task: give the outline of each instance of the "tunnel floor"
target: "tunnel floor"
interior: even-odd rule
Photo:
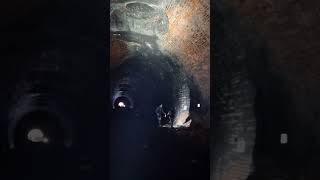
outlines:
[[[113,117],[112,122],[116,122],[110,127],[114,130],[111,130],[110,151],[111,179],[119,179],[128,178],[133,180],[137,179],[165,179],[170,180],[185,179],[209,179],[209,149],[208,144],[199,141],[200,137],[195,136],[191,136],[191,130],[178,130],[165,128],[151,127],[145,127],[143,123],[150,120],[157,121],[155,117],[153,120],[151,116],[142,117],[137,116],[135,112],[130,110],[126,112],[116,112]]]

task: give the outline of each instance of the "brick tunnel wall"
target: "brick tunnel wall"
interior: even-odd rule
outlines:
[[[175,55],[182,63],[186,68],[189,73],[193,75],[198,85],[200,86],[202,94],[205,99],[209,99],[210,95],[210,31],[210,0],[184,0],[177,3],[166,5],[165,11],[169,20],[169,28],[167,33],[160,38],[160,46],[171,54]]]
[[[239,15],[247,25],[256,30],[264,40],[271,56],[269,60],[269,64],[274,74],[282,79],[293,102],[289,104],[292,114],[288,116],[305,122],[297,122],[301,127],[313,129],[314,135],[319,136],[316,129],[319,127],[319,114],[320,80],[320,62],[318,58],[320,54],[320,26],[319,15],[320,17],[319,1],[308,1],[286,0],[282,1],[270,0],[263,0],[258,2],[253,0],[239,0],[235,1],[225,0]]]
[[[319,42],[320,38],[319,34],[320,26],[318,19],[320,15],[319,1],[307,1],[287,0],[283,1],[269,0],[256,1],[252,0],[240,0],[234,1],[226,0],[222,0],[224,3],[229,5],[238,16],[240,24],[256,32],[263,42],[268,52],[268,59],[265,68],[269,70],[265,77],[270,79],[268,83],[262,82],[266,79],[261,79],[261,84],[265,84],[269,90],[281,92],[285,97],[280,97],[269,100],[269,105],[283,104],[279,108],[283,116],[276,119],[277,120],[286,119],[288,127],[289,151],[284,152],[291,155],[290,161],[293,166],[309,169],[305,171],[312,171],[312,163],[316,162],[319,158],[318,153],[312,153],[312,147],[318,147],[320,138],[319,127],[319,118],[320,76],[319,72],[320,64],[318,58],[320,54]],[[278,133],[276,130],[268,133],[277,138],[273,140],[278,141]],[[292,177],[299,177],[291,168],[289,173],[293,175]],[[265,114],[270,114],[270,109],[264,108]],[[275,79],[280,82],[276,85],[272,84]],[[269,117],[264,120],[268,121],[275,121]],[[273,150],[278,153],[279,149]],[[308,179],[307,174],[304,178]],[[318,179],[314,177],[310,179]]]

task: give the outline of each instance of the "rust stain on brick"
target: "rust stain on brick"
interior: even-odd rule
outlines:
[[[209,8],[210,1],[206,0],[185,0],[175,5],[169,6],[166,10],[169,22],[168,32],[160,39],[160,46],[171,54],[175,55],[188,72],[194,76],[196,82],[200,87],[200,89],[205,98],[209,98],[210,74],[210,6]]]
[[[110,66],[113,67],[118,65],[122,63],[123,58],[126,57],[129,52],[126,42],[123,41],[118,39],[112,38],[111,42],[110,59]]]

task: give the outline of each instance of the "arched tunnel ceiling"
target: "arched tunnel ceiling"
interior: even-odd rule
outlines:
[[[158,12],[153,19],[148,19],[147,22],[151,23],[160,21],[164,25],[160,30],[156,30],[154,34],[150,34],[157,37],[157,44],[163,53],[176,57],[180,63],[184,66],[188,73],[194,77],[195,81],[200,88],[201,93],[205,99],[209,99],[210,93],[209,83],[210,81],[210,26],[210,0],[171,0],[163,1],[141,0],[137,1],[119,0],[113,0],[114,6],[121,6],[120,4],[124,3],[126,4],[134,2],[138,2],[147,4]],[[113,37],[111,43],[111,67],[121,63],[121,60],[132,51],[131,47],[127,45],[117,38]],[[146,24],[141,23],[143,28],[137,26],[130,26],[130,31],[135,31],[139,33],[139,30],[146,29]],[[151,33],[149,31],[144,33],[146,34]]]
[[[168,32],[164,36],[160,38],[160,47],[172,54],[176,55],[190,73],[193,74],[200,87],[204,97],[209,99],[210,93],[209,85],[210,79],[210,5],[210,1],[206,0],[202,0],[198,1],[194,0],[190,1],[182,1],[173,6],[167,6],[166,11],[169,21]]]

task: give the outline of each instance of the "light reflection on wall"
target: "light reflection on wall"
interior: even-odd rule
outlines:
[[[169,20],[168,32],[160,38],[159,44],[162,49],[177,57],[183,64],[188,71],[194,76],[196,81],[200,87],[203,96],[209,99],[210,95],[210,31],[210,0],[185,0],[173,5],[171,4],[167,5],[165,10]]]

